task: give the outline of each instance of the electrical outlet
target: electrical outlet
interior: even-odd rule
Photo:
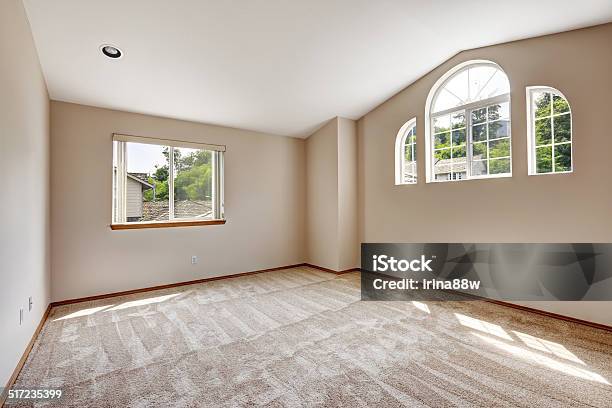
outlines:
[[[23,321],[23,308],[20,308],[19,311],[19,324],[22,325]]]
[[[196,264],[198,263],[198,257],[194,255],[194,256],[191,257],[191,264],[195,265]]]
[[[33,301],[31,295],[28,299],[28,303],[29,311],[32,311],[33,305]]]

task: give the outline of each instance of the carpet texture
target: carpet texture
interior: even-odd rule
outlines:
[[[119,407],[224,407],[255,406],[284,407],[312,406],[509,407],[612,407],[612,333],[479,301],[457,302],[359,302],[359,274],[355,272],[339,276],[303,267],[54,308],[15,384],[15,388],[62,388],[64,397],[59,401],[11,401],[6,406]]]

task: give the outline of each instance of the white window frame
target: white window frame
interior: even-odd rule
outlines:
[[[416,128],[416,118],[412,118],[401,127],[396,137],[395,150],[395,185],[408,185],[417,184],[418,174],[417,161],[413,160],[415,163],[415,168],[414,181],[404,181],[404,173],[406,162],[404,154],[404,145],[409,132],[414,128]],[[416,148],[417,144],[416,139],[416,129],[414,132],[415,137],[415,141],[412,145],[412,158],[416,157]]]
[[[512,149],[512,120],[511,99],[510,92],[433,113],[432,109],[438,95],[450,80],[465,69],[480,66],[491,66],[505,74],[504,70],[494,62],[486,60],[470,60],[457,65],[445,73],[432,87],[427,97],[425,109],[425,137],[426,183],[452,182],[479,179],[499,178],[512,177],[513,172]],[[510,143],[510,156],[495,158],[495,159],[510,158],[510,173],[480,175],[476,176],[471,175],[472,167],[472,121],[471,117],[472,111],[484,108],[490,105],[507,102],[509,107],[508,128],[508,139]],[[445,179],[435,180],[433,156],[434,152],[434,140],[433,123],[435,118],[459,112],[464,112],[466,124],[466,177],[453,179],[452,176]],[[449,132],[452,138],[452,128]]]
[[[212,190],[212,220],[225,220],[224,207],[224,154],[227,148],[222,145],[218,145],[171,140],[119,134],[113,134],[113,149],[116,143],[117,168],[113,167],[113,180],[116,172],[116,183],[113,187],[111,225],[131,224],[147,224],[151,221],[127,222],[126,206],[127,188],[125,181],[127,174],[127,142],[146,144],[165,147],[169,149],[168,165],[169,169],[168,180],[168,220],[154,222],[157,223],[198,220],[198,218],[174,218],[174,179],[175,175],[174,162],[174,148],[186,148],[212,151],[212,167],[213,171]],[[115,195],[120,192],[121,201],[116,205]]]
[[[526,89],[527,125],[528,167],[528,174],[538,176],[542,175],[561,174],[566,174],[573,173],[574,169],[574,151],[573,128],[573,116],[570,101],[562,92],[555,88],[548,86],[528,86]],[[556,94],[564,99],[568,103],[569,112],[555,115],[552,110],[553,97],[551,100],[551,112],[550,116],[546,116],[538,119],[551,118],[551,129],[552,143],[549,145],[537,146],[542,147],[551,146],[552,150],[552,171],[539,173],[537,172],[536,153],[535,130],[535,112],[533,108],[533,95],[537,92],[548,92],[552,94]],[[570,142],[555,143],[554,126],[554,116],[570,115]],[[554,171],[555,167],[555,145],[570,144],[570,171]]]

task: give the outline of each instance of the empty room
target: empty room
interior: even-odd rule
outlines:
[[[0,157],[2,225],[0,229],[0,407],[525,407],[612,407],[612,183],[606,177],[612,169],[612,4],[610,0],[469,1],[382,0],[175,0],[0,0]]]

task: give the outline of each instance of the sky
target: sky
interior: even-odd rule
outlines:
[[[152,174],[155,170],[155,165],[162,166],[166,164],[166,160],[163,154],[163,147],[156,145],[137,143],[127,143],[127,171],[130,173],[145,173]]]
[[[163,154],[163,146],[141,143],[127,142],[127,169],[128,173],[146,173],[151,175],[155,172],[156,166],[160,167],[167,164],[165,156]],[[178,149],[183,157],[197,151],[197,149],[185,148],[174,148]]]

